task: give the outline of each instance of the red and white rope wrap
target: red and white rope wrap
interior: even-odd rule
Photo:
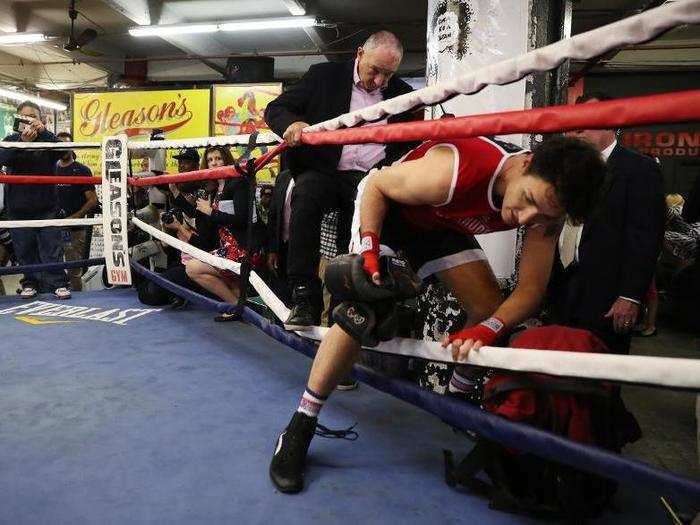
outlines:
[[[700,23],[700,0],[678,0],[616,22],[482,68],[449,81],[444,81],[428,87],[309,126],[303,132],[323,131],[355,126],[360,123],[374,121],[419,107],[439,103],[453,96],[476,93],[488,85],[502,85],[512,83],[532,73],[547,71],[555,68],[568,59],[586,60],[626,45],[644,43],[674,27],[687,24]]]

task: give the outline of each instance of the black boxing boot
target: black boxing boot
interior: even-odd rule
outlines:
[[[294,287],[292,294],[293,305],[288,318],[284,323],[285,330],[304,330],[312,326],[316,326],[320,324],[320,309],[318,306],[320,291],[320,287],[307,284],[301,284]],[[316,288],[319,288],[316,294]]]
[[[297,411],[283,433],[279,436],[276,447],[269,469],[270,478],[277,489],[282,492],[291,494],[300,492],[303,488],[304,482],[304,467],[309,446],[316,429],[317,419]]]

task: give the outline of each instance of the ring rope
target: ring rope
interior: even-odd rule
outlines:
[[[9,229],[16,228],[29,228],[52,227],[90,226],[101,225],[103,220],[100,216],[95,218],[54,219],[32,220],[12,220],[0,221],[0,228],[5,228]]]
[[[157,273],[150,270],[138,262],[132,261],[131,266],[140,274],[161,287],[181,297],[198,306],[223,314],[239,313],[241,309],[239,306],[224,302],[216,301],[198,293],[180,286],[170,281]],[[185,295],[184,291],[188,291]]]
[[[251,135],[246,134],[234,135],[180,139],[174,139],[150,141],[129,141],[126,147],[130,150],[163,149],[197,148],[211,146],[241,145],[248,146],[250,142]],[[273,132],[262,132],[258,134],[256,139],[252,146],[254,147],[274,145],[282,142],[281,138]]]
[[[450,352],[437,342],[403,338],[394,338],[370,350],[387,354],[418,358],[452,364],[456,363],[517,371],[541,373],[560,376],[659,386],[696,391],[700,391],[700,360],[694,359],[557,351],[485,346],[477,351],[469,352],[467,358],[455,361]],[[167,234],[133,217],[132,222],[138,227],[165,243],[217,268],[231,270],[240,275],[240,265],[230,260],[214,256]],[[280,321],[284,321],[290,312],[283,303],[255,272],[251,272],[251,284]],[[321,340],[328,329],[324,327],[314,327],[309,330],[296,332],[309,339]]]
[[[164,232],[159,230],[135,217],[132,217],[132,223],[162,242],[204,262],[216,268],[235,272],[236,274],[240,274],[240,264],[231,260],[213,255]]]
[[[0,148],[13,149],[26,149],[30,150],[37,149],[98,149],[102,147],[101,142],[20,142],[0,141]]]
[[[396,142],[418,140],[461,138],[480,135],[501,135],[527,132],[546,133],[566,130],[623,127],[660,123],[674,123],[700,120],[700,90],[686,91],[619,99],[601,102],[592,102],[585,105],[565,105],[454,118],[382,125],[302,134],[302,142],[311,145],[368,143],[373,142]],[[139,178],[128,178],[131,186],[150,186],[162,184],[235,177],[240,175],[235,167],[225,166],[181,173]],[[102,178],[8,175],[0,175],[0,182],[26,184],[86,183],[101,184]],[[256,170],[260,169],[288,146],[284,142],[254,161]],[[165,141],[153,141],[162,145]]]
[[[556,106],[443,119],[389,124],[301,134],[301,141],[310,145],[413,141],[418,140],[430,140],[524,133],[548,133],[582,129],[603,129],[665,123],[674,123],[700,120],[700,89],[662,94],[625,98],[584,104]]]
[[[66,261],[51,263],[44,263],[20,266],[10,266],[0,267],[0,275],[10,275],[19,274],[27,272],[34,272],[58,269],[66,269],[104,265],[105,261],[104,257],[96,258],[74,261]]]
[[[152,141],[139,141],[133,140],[128,143],[127,147],[131,150],[159,149],[164,148],[169,149],[194,148],[218,145],[222,146],[229,145],[249,145],[251,135],[247,134],[233,135],[184,139]],[[13,149],[98,149],[102,147],[101,142],[20,142],[0,141],[0,148]],[[281,138],[273,132],[258,133],[254,147],[273,145],[282,142]]]
[[[656,492],[674,494],[696,502],[700,496],[700,482],[600,448],[582,444],[528,425],[513,422],[446,396],[440,395],[402,379],[392,379],[366,366],[357,363],[354,367],[355,377],[370,386],[409,403],[437,416],[448,424],[465,431],[472,431],[509,447],[612,479],[625,484],[635,483]],[[242,318],[283,344],[313,359],[317,349],[315,344],[273,324],[249,308],[242,308]],[[212,310],[220,312],[232,306],[207,298],[169,281],[161,276],[138,264],[137,271],[159,285],[186,299]]]
[[[304,132],[324,131],[354,126],[362,122],[377,121],[389,115],[395,115],[421,106],[439,103],[460,94],[466,95],[475,93],[489,85],[503,85],[517,81],[529,74],[554,69],[568,59],[586,60],[626,45],[643,43],[676,26],[700,22],[700,0],[679,0],[601,27],[523,54],[479,69],[451,80],[442,82],[321,122],[305,128]]]
[[[103,178],[95,176],[90,177],[82,176],[65,176],[43,175],[10,175],[0,174],[0,183],[17,184],[46,184],[50,185],[57,184],[83,185],[88,184],[94,184],[98,185],[102,183]]]

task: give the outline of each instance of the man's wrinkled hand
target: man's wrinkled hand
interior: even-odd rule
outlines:
[[[607,318],[611,318],[614,331],[622,334],[627,333],[634,327],[639,313],[639,304],[619,296],[605,316]]]
[[[289,146],[293,147],[299,145],[301,142],[301,135],[303,129],[309,126],[307,122],[298,121],[289,125],[283,134],[283,138]]]

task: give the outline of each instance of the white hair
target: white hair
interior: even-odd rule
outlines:
[[[362,47],[368,51],[380,48],[389,48],[397,53],[401,57],[403,54],[403,46],[398,38],[393,33],[383,30],[371,34],[364,43]]]

